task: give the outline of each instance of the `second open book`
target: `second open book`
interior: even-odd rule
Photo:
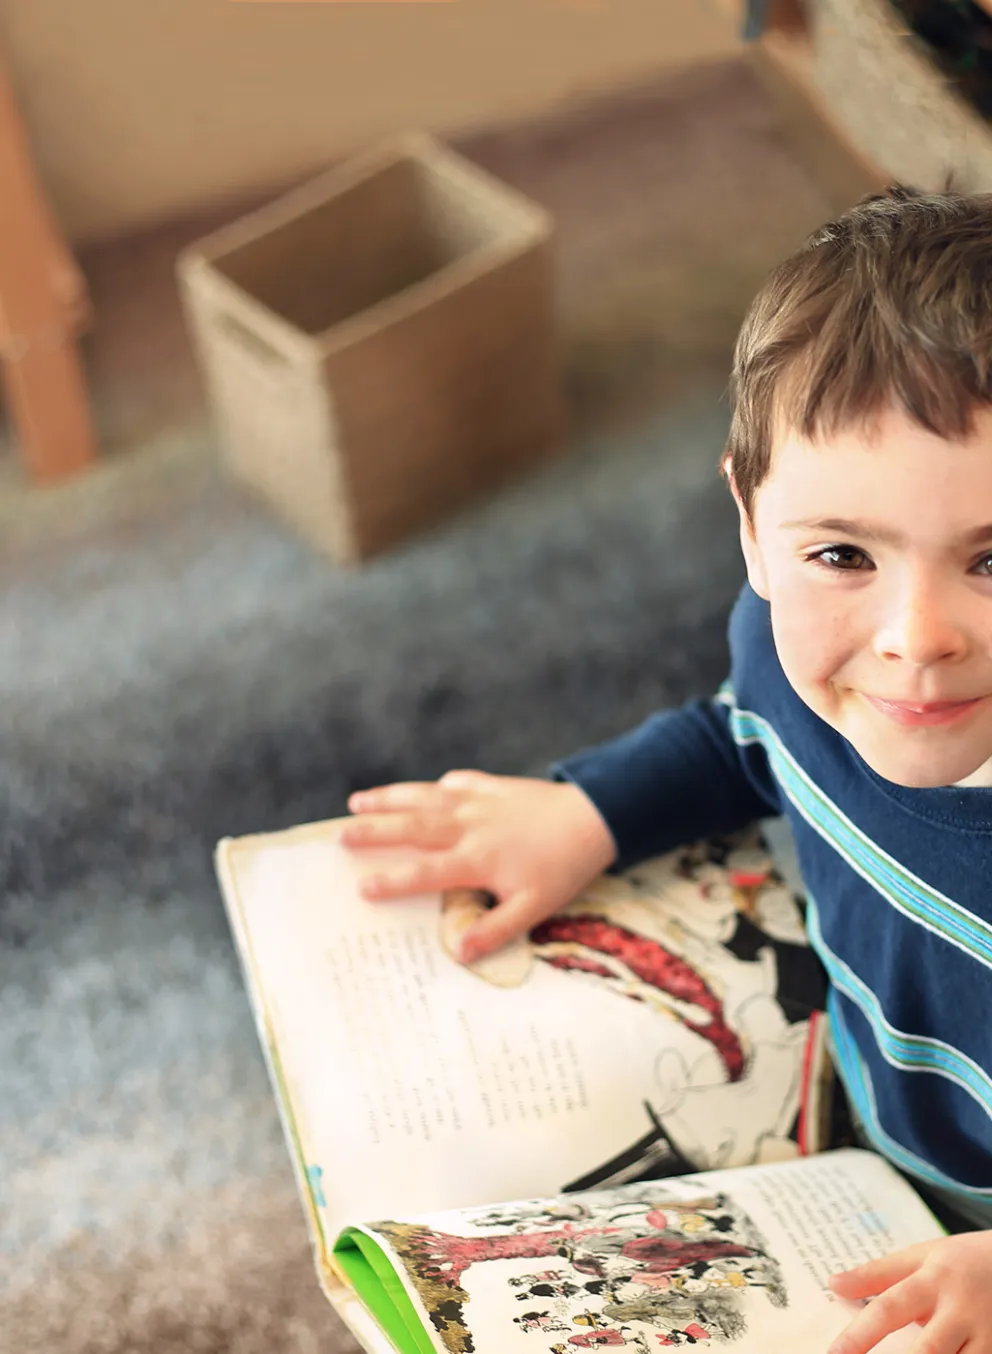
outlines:
[[[825,1045],[822,976],[805,940],[800,904],[774,869],[760,834],[695,844],[619,877],[601,878],[573,905],[488,961],[467,970],[452,957],[457,936],[483,903],[467,895],[372,905],[359,897],[358,864],[338,843],[336,822],[221,842],[217,869],[288,1141],[325,1291],[368,1349],[427,1354],[570,1354],[574,1349],[613,1346],[648,1352],[679,1344],[730,1345],[742,1354],[824,1350],[855,1309],[825,1291],[828,1273],[941,1232],[910,1187],[880,1159],[859,1151],[821,1152],[837,1140],[835,1087]]]

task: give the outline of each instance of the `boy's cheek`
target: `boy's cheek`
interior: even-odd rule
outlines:
[[[773,589],[771,607],[773,637],[782,667],[793,686],[806,689],[824,688],[849,674],[858,647],[839,621],[836,612],[824,614],[821,599],[812,594],[816,590],[796,588],[778,593]]]

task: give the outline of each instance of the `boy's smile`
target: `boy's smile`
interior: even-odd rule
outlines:
[[[952,722],[962,716],[974,707],[977,702],[973,700],[928,703],[923,705],[891,701],[869,696],[871,704],[897,722],[908,727],[928,727]]]
[[[785,674],[806,705],[848,740],[878,775],[904,786],[929,787],[959,783],[992,784],[992,409],[978,410],[972,431],[963,441],[948,441],[919,427],[901,410],[889,409],[869,429],[855,428],[812,442],[790,432],[776,441],[770,471],[755,493],[752,526],[741,512],[741,539],[752,587],[769,602],[776,648]]]

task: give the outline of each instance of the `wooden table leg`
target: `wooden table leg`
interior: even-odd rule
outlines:
[[[76,332],[88,318],[89,304],[84,281],[57,228],[37,178],[9,80],[0,61],[0,353],[6,390],[23,458],[35,479],[48,481],[72,474],[93,462],[97,453],[88,397],[76,344]]]
[[[96,459],[96,446],[92,430],[88,396],[72,335],[55,344],[28,349],[20,359],[9,359],[3,363],[4,388],[24,460],[32,477],[39,481],[50,482],[81,471]]]

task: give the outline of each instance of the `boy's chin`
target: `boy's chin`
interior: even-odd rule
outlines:
[[[937,773],[930,769],[922,769],[909,772],[901,770],[891,772],[879,767],[872,767],[880,776],[892,783],[907,788],[925,789],[934,788],[944,788],[955,784],[955,780]],[[964,778],[963,774],[955,779],[960,780]]]
[[[941,750],[933,748],[928,752],[924,746],[910,754],[854,744],[863,761],[878,775],[889,782],[907,788],[927,789],[953,786],[971,776],[983,763],[976,764],[973,755],[967,756],[948,754],[941,755]]]

